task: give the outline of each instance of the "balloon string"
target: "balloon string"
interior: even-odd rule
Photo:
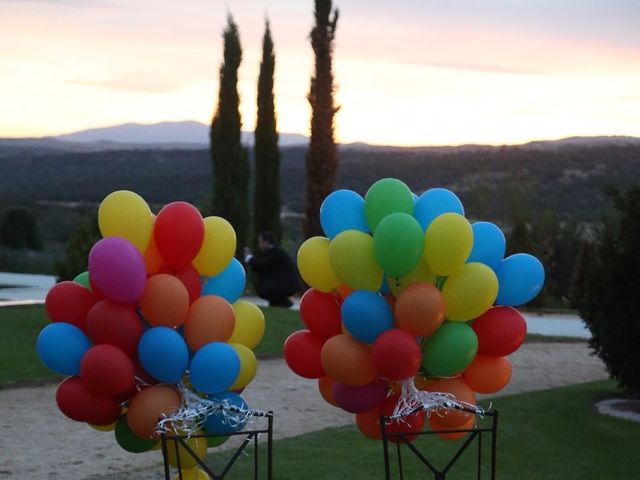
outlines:
[[[253,417],[264,417],[270,414],[257,410],[240,408],[229,403],[228,399],[218,400],[212,400],[200,397],[180,382],[177,387],[181,395],[181,407],[175,412],[169,415],[165,415],[158,423],[155,431],[160,434],[172,432],[179,435],[191,436],[203,428],[208,417],[213,414],[220,414],[222,423],[234,429],[240,429],[247,425]]]
[[[417,411],[424,411],[429,417],[434,412],[441,416],[446,415],[447,411],[451,409],[461,410],[483,416],[485,412],[481,407],[465,402],[457,400],[453,394],[442,392],[430,392],[418,390],[415,386],[412,378],[401,381],[402,389],[401,395],[389,419],[394,420],[401,419]]]

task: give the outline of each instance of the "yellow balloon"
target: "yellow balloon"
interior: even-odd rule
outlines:
[[[178,451],[180,462],[180,467],[189,469],[197,466],[198,465],[194,457],[187,451],[185,447],[174,441],[169,438],[167,445],[167,454],[168,462],[173,466],[177,468],[176,443],[178,446]],[[202,461],[207,453],[207,440],[203,437],[191,437],[182,439],[197,455]],[[200,431],[196,434],[201,435]]]
[[[398,279],[394,279],[388,278],[387,280],[389,287],[396,298],[402,290],[411,284],[425,282],[435,285],[437,277],[429,268],[423,258],[414,269],[408,274]]]
[[[232,259],[236,250],[236,235],[232,226],[228,221],[221,217],[215,216],[210,216],[203,219],[205,232],[202,246],[192,263],[198,272],[202,275],[213,276],[223,271]]]
[[[384,272],[377,262],[374,254],[373,239],[369,234],[356,230],[346,230],[337,235],[330,243],[329,254],[331,265],[336,274],[343,283],[356,290],[378,291],[381,286]]]
[[[473,247],[473,232],[471,226],[464,216],[454,213],[446,213],[436,217],[429,226],[425,234],[425,244],[424,257],[430,269],[437,275],[444,276],[452,274],[465,263]]]
[[[250,302],[239,300],[232,304],[235,316],[235,325],[231,336],[228,340],[229,343],[235,343],[244,345],[250,349],[254,348],[259,344],[263,337],[265,332],[265,318],[263,313],[258,306]]]
[[[235,350],[239,357],[240,361],[240,372],[234,383],[227,389],[231,391],[240,389],[246,387],[255,377],[257,370],[257,360],[255,355],[251,349],[242,344],[234,343],[230,343],[230,346]]]
[[[103,237],[112,236],[118,236],[129,240],[141,253],[145,251],[152,235],[153,223],[152,213],[148,204],[142,197],[133,192],[125,190],[118,190],[106,196],[100,205],[98,212],[98,222],[100,231]]]
[[[333,270],[329,258],[329,252],[330,240],[325,237],[318,236],[307,239],[300,247],[297,254],[297,263],[299,271],[304,281],[313,288],[322,292],[328,293],[338,288],[342,283]]]
[[[116,425],[117,421],[113,423],[108,425],[100,425],[88,424],[90,427],[98,431],[107,432],[115,430]]]
[[[181,469],[181,477],[179,473],[175,478],[174,476],[174,480],[180,480],[182,477],[182,480],[211,480],[211,477],[204,471],[199,468],[193,468],[189,469]]]
[[[492,269],[481,263],[473,262],[463,266],[446,279],[442,292],[446,307],[445,315],[448,320],[457,321],[467,321],[475,318],[482,314],[495,302],[498,291],[498,280]]]

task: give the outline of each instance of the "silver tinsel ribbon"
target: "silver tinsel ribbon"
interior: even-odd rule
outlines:
[[[412,378],[401,381],[402,392],[392,414],[389,418],[393,420],[399,420],[416,411],[420,410],[425,412],[429,416],[434,412],[441,416],[446,415],[447,410],[454,409],[467,411],[481,416],[484,415],[484,411],[481,407],[457,400],[451,393],[421,391],[416,388]]]
[[[161,419],[156,426],[156,433],[161,434],[172,433],[189,437],[202,429],[208,417],[213,414],[222,415],[221,422],[233,429],[245,427],[255,417],[266,417],[267,413],[251,409],[242,409],[230,404],[228,400],[213,400],[200,397],[188,388],[182,382],[177,385],[181,398],[181,407],[175,412]]]

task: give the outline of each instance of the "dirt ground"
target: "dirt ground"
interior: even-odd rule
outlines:
[[[0,479],[9,478],[99,480],[115,479],[146,480],[163,478],[161,452],[155,451],[139,454],[131,454],[121,449],[116,443],[112,433],[98,432],[87,426],[67,419],[58,410],[55,403],[55,384],[45,386],[0,390]],[[275,411],[274,434],[276,439],[294,436],[332,426],[353,424],[355,416],[326,404],[319,394],[316,382],[298,377],[290,371],[282,359],[260,360],[257,377],[245,391],[243,396],[252,409]],[[511,382],[499,395],[506,395],[607,378],[603,364],[597,357],[591,356],[586,343],[527,343],[510,357],[514,367]]]

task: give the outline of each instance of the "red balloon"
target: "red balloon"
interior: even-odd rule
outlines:
[[[200,298],[202,290],[202,284],[200,274],[191,264],[174,272],[174,274],[184,285],[187,290],[189,297],[189,303],[192,303],[199,298]]]
[[[491,308],[482,315],[473,321],[472,327],[478,338],[478,354],[488,356],[497,357],[506,356],[518,349],[525,339],[527,331],[527,326],[524,317],[514,308],[507,306],[500,306]]]
[[[393,380],[401,380],[415,376],[421,364],[422,358],[421,350],[414,336],[403,330],[397,329],[391,329],[380,334],[374,343],[372,351],[374,363],[379,372],[380,376]]]
[[[89,281],[91,289],[91,291],[97,300],[101,300],[107,298],[105,294],[96,286],[90,272],[89,273]]]
[[[80,376],[85,387],[91,392],[97,395],[110,396],[121,394],[133,387],[135,382],[134,375],[134,368],[133,364],[127,355],[121,350],[111,345],[104,344],[91,347],[84,355],[80,364]]]
[[[89,311],[97,301],[96,297],[85,287],[77,283],[69,281],[65,281],[57,284],[49,290],[45,300],[45,308],[49,319],[53,322],[68,322],[85,331],[86,327],[86,318]]]
[[[105,299],[98,302],[92,307],[87,316],[86,327],[88,335],[94,344],[107,344],[115,346],[131,357],[136,355],[138,342],[144,331],[144,325],[137,313],[134,305],[124,304],[109,299]]]
[[[331,337],[342,333],[341,314],[340,304],[334,295],[330,293],[324,293],[312,288],[305,292],[300,301],[300,314],[304,323],[311,333],[324,341]]]
[[[319,378],[325,376],[325,372],[321,362],[321,353],[323,342],[307,330],[302,330],[292,333],[286,340],[284,346],[284,356],[287,364],[295,373],[305,378]]]
[[[175,269],[179,269],[190,264],[200,250],[204,237],[204,223],[200,212],[190,204],[185,202],[174,202],[165,206],[158,214],[154,226],[154,236],[158,250],[167,265]]]
[[[410,442],[414,441],[418,435],[402,435],[402,437],[395,437],[392,435],[412,433],[418,433],[423,430],[425,419],[425,413],[422,411],[417,411],[398,420],[389,420],[386,426],[386,430],[388,435],[389,441],[396,443],[405,441]],[[380,408],[380,416],[391,416],[400,397],[399,393],[390,397],[384,402]]]
[[[107,397],[96,395],[88,391],[79,376],[67,377],[57,388],[56,397],[56,401],[59,408],[64,415],[73,420],[99,425],[107,425],[117,420],[121,412],[121,407],[116,403],[112,397]]]

